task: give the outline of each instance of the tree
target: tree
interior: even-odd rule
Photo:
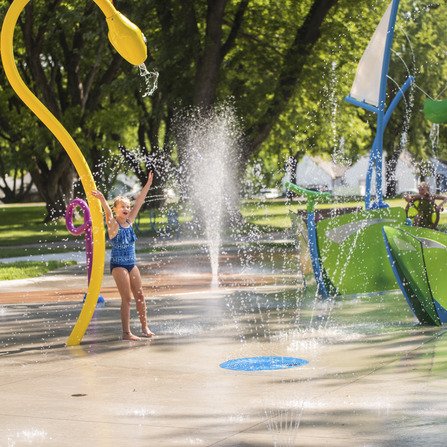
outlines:
[[[370,148],[375,124],[370,114],[341,102],[352,84],[356,65],[387,4],[385,0],[371,2],[352,0],[313,0],[272,2],[267,0],[154,0],[116,1],[118,9],[139,24],[148,38],[149,68],[157,68],[160,73],[159,88],[151,98],[143,98],[134,72],[110,47],[105,38],[107,31],[101,14],[92,3],[84,0],[53,0],[49,2],[30,4],[21,18],[16,40],[16,53],[20,71],[25,80],[75,138],[93,169],[96,181],[106,189],[118,168],[133,170],[141,180],[146,178],[149,164],[156,164],[161,175],[153,181],[155,186],[162,181],[169,166],[183,166],[182,140],[174,135],[175,120],[191,107],[205,110],[225,101],[232,103],[245,131],[241,172],[246,164],[260,157],[269,172],[269,182],[282,176],[285,160],[292,155],[299,158],[304,152],[323,154],[343,153],[349,161]],[[61,215],[71,192],[75,174],[68,157],[51,135],[21,106],[14,103],[18,115],[13,117],[18,133],[14,137],[2,123],[11,119],[7,107],[0,108],[0,129],[16,142],[48,207],[48,217]],[[434,43],[445,38],[445,7],[438,21],[422,8],[423,2],[402,1],[400,21],[418,41],[415,53],[437,64],[429,69],[421,66],[419,78],[433,86],[435,91],[441,91],[444,62],[437,63],[444,57]],[[430,127],[420,122],[409,124],[409,148],[416,155]],[[398,154],[397,130],[401,125],[403,112],[399,110],[390,124],[386,140],[390,160]],[[1,78],[0,99],[6,104],[13,104],[14,95]],[[395,51],[411,54],[408,42],[397,32]],[[416,5],[415,15],[405,18],[410,3]],[[116,164],[117,153],[123,164]],[[421,101],[414,92],[415,102]],[[437,149],[443,154],[443,144]]]
[[[100,147],[111,142],[111,130],[116,133],[129,125],[120,118],[129,111],[118,101],[114,91],[122,73],[121,56],[111,52],[105,40],[96,32],[97,24],[104,22],[94,4],[89,2],[55,0],[42,4],[29,3],[20,19],[16,53],[19,70],[25,81],[58,120],[62,122],[84,151],[87,158],[95,164],[99,158]],[[21,135],[21,151],[28,154],[33,161],[30,170],[33,180],[47,205],[46,221],[64,215],[66,202],[71,198],[75,173],[69,157],[50,133],[38,122]],[[14,95],[8,87],[3,94],[10,98]]]
[[[396,36],[390,72],[389,89],[392,97],[396,92],[396,86],[395,82],[400,83],[410,74],[415,77],[415,85],[394,113],[385,135],[386,148],[386,176],[387,196],[396,196],[396,185],[395,171],[399,157],[404,149],[408,150],[416,160],[422,161],[432,156],[439,157],[446,153],[445,139],[440,140],[442,145],[434,147],[430,139],[431,124],[426,120],[422,111],[423,101],[428,96],[424,92],[434,96],[446,87],[447,60],[441,42],[447,42],[447,35],[444,24],[447,17],[447,10],[438,3],[414,2],[405,1],[402,5],[396,30]]]
[[[151,100],[136,100],[141,111],[138,132],[138,140],[143,155],[171,154],[173,146],[168,144],[171,139],[172,126],[176,113],[189,107],[205,109],[230,98],[238,114],[244,117],[245,143],[241,159],[243,166],[258,152],[297,94],[298,88],[304,82],[306,64],[313,54],[313,50],[321,35],[321,29],[331,10],[338,0],[317,0],[298,3],[290,0],[278,4],[262,0],[225,0],[202,2],[191,0],[183,2],[175,2],[168,0],[155,0],[154,7],[142,21],[148,24],[149,31],[145,31],[156,50],[151,52],[160,72],[160,88]],[[179,150],[176,155],[182,165],[181,141],[176,140]],[[151,34],[151,29],[158,30]]]
[[[0,180],[0,189],[3,193],[2,202],[7,203],[21,202],[26,197],[32,186],[32,182],[25,183],[24,178],[31,165],[29,160],[20,149],[21,133],[25,129],[13,123],[20,122],[20,108],[17,107],[19,101],[15,98],[6,98],[6,95],[0,93]],[[0,92],[3,92],[3,87],[0,83]]]

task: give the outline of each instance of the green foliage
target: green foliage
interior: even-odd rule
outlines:
[[[372,3],[352,1],[341,2],[325,23],[321,38],[309,59],[305,74],[296,95],[280,118],[262,147],[258,157],[265,162],[266,178],[270,184],[277,184],[282,176],[287,155],[295,155],[298,159],[306,153],[337,155],[342,136],[345,160],[354,160],[369,150],[375,133],[375,116],[343,102],[343,98],[349,93],[355,74],[357,64],[388,3],[379,0]],[[447,87],[447,68],[445,48],[447,41],[446,21],[447,9],[445,5],[421,1],[405,1],[401,2],[390,69],[390,75],[400,86],[409,74],[415,76],[417,85],[434,97]],[[445,126],[441,126],[438,146],[433,147],[430,137],[431,124],[425,120],[421,110],[425,96],[418,87],[414,87],[394,113],[385,137],[384,149],[389,153],[404,147],[419,160],[432,155],[447,159],[447,131]],[[390,102],[396,91],[394,81],[390,80],[388,86]]]
[[[179,163],[171,138],[172,119],[178,111],[194,104],[198,69],[205,51],[209,2],[194,0],[179,2],[168,0],[117,2],[116,6],[140,27],[148,40],[149,55],[148,66],[160,72],[159,88],[151,98],[141,98],[140,83],[136,69],[117,58],[106,37],[107,29],[101,13],[93,2],[67,0],[58,3],[38,2],[29,5],[33,12],[25,18],[35,38],[33,50],[37,52],[48,86],[30,68],[36,62],[20,29],[16,32],[16,58],[23,77],[40,98],[52,108],[82,149],[98,180],[112,182],[119,142],[126,147],[145,146],[148,153],[170,155],[175,163]],[[371,114],[347,104],[342,100],[350,91],[358,62],[387,5],[389,0],[360,1],[356,0],[338,0],[323,22],[319,38],[305,60],[303,71],[289,99],[283,99],[283,109],[278,119],[272,117],[272,128],[248,161],[252,164],[262,162],[265,183],[272,186],[282,179],[286,157],[293,155],[299,158],[306,153],[339,157],[346,161],[354,160],[370,149],[375,129],[375,119]],[[313,4],[314,0],[272,2],[267,0],[250,0],[234,43],[223,56],[219,67],[215,102],[231,100],[245,130],[250,129],[262,119],[275,97],[279,77],[287,62],[287,55],[296,34]],[[408,74],[400,55],[421,87],[432,95],[440,94],[447,82],[447,63],[444,49],[447,41],[447,8],[445,4],[418,0],[402,0],[397,25],[390,74],[400,85]],[[8,171],[17,166],[27,170],[38,163],[48,166],[48,178],[58,177],[53,172],[62,149],[53,137],[15,97],[2,75],[0,79],[0,155]],[[441,128],[439,145],[433,149],[429,138],[430,126],[420,113],[424,95],[415,87],[404,105],[404,101],[391,120],[384,147],[390,152],[400,149],[406,110],[413,109],[408,122],[408,148],[418,159],[435,153],[447,159],[446,128]],[[221,45],[231,34],[241,0],[228,0],[221,26]],[[389,81],[390,101],[395,92],[393,81]],[[6,4],[0,6],[0,16],[4,16]]]

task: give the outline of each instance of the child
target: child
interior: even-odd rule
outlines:
[[[112,246],[110,269],[121,297],[121,317],[123,333],[122,339],[134,341],[141,339],[132,333],[130,327],[130,306],[132,293],[136,301],[136,305],[144,337],[151,337],[155,334],[148,327],[146,311],[146,306],[139,269],[136,264],[135,251],[135,243],[136,237],[132,225],[147,195],[153,180],[153,171],[148,174],[148,179],[136,200],[133,209],[128,198],[119,196],[115,198],[113,205],[114,216],[103,194],[99,191],[92,191],[92,195],[99,199],[106,215],[106,220],[109,238]]]
[[[435,228],[437,223],[432,221],[432,216],[434,212],[438,213],[442,210],[442,206],[447,202],[447,197],[440,195],[431,195],[429,185],[425,182],[421,182],[418,188],[418,194],[412,195],[405,195],[404,199],[408,202],[407,209],[412,203],[418,212],[414,218],[414,225],[417,226],[429,228]],[[436,205],[435,200],[442,200],[441,205]]]

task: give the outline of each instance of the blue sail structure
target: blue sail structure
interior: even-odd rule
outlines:
[[[385,208],[389,206],[383,201],[382,186],[383,160],[383,138],[386,127],[394,110],[415,79],[409,76],[387,108],[386,102],[387,80],[395,26],[400,0],[393,0],[389,5],[363,55],[358,66],[356,76],[349,96],[344,99],[348,102],[360,107],[377,115],[377,122],[376,135],[370,153],[367,173],[366,177],[365,208],[370,209]],[[376,199],[373,203],[371,199],[372,180],[375,171],[375,181]]]
[[[348,213],[316,221],[313,205],[320,202],[324,198],[289,183],[287,187],[308,200],[307,221],[309,249],[318,292],[322,298],[328,298],[338,295],[381,292],[385,290],[394,290],[399,287],[389,263],[386,248],[383,242],[382,229],[384,225],[400,227],[405,224],[405,211],[401,208],[391,208],[384,202],[382,194],[383,142],[384,132],[393,112],[414,80],[410,75],[387,106],[387,81],[396,20],[399,7],[399,0],[391,0],[359,63],[350,95],[345,98],[348,102],[377,115],[377,126],[375,138],[371,149],[366,177],[365,210]],[[375,185],[375,199],[372,198],[372,189]]]

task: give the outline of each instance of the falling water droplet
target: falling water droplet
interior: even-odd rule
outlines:
[[[152,96],[158,86],[158,81],[159,73],[156,71],[149,71],[144,63],[138,66],[140,75],[143,79],[145,83],[145,91],[142,97]]]

